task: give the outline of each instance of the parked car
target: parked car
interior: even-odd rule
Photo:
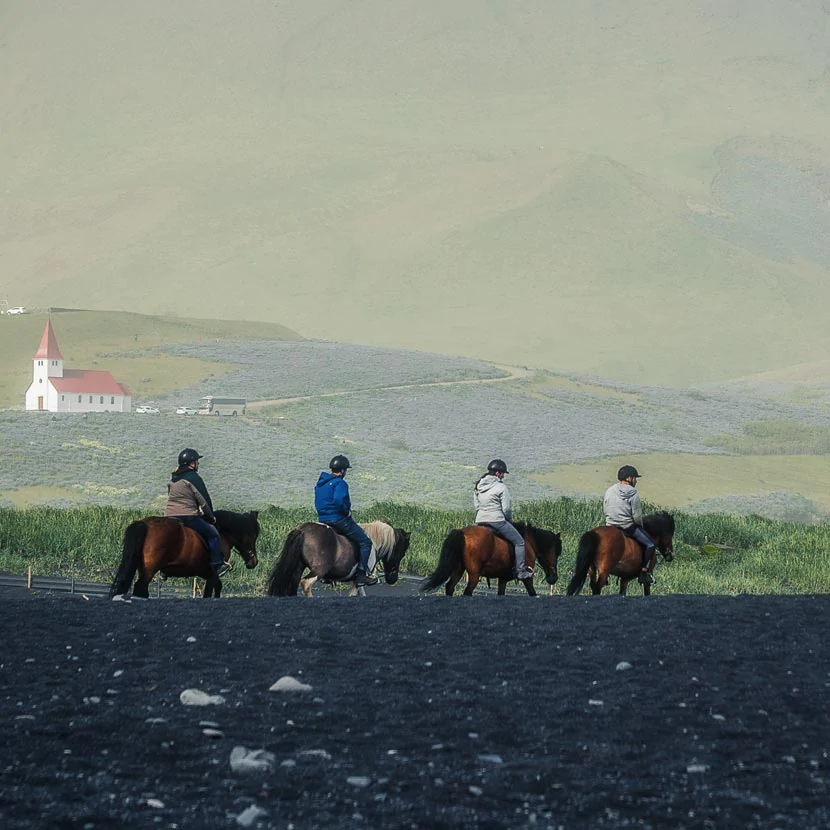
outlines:
[[[156,415],[160,414],[159,408],[151,406],[141,405],[136,407],[135,407],[133,411],[138,414],[152,414]]]
[[[199,411],[197,408],[185,406],[181,406],[176,409],[176,414],[183,415],[197,415]]]
[[[10,315],[25,314],[27,310],[23,307],[13,307],[8,309],[7,309],[5,313]]]

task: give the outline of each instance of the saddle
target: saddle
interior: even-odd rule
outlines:
[[[351,545],[354,557],[354,565],[345,579],[336,581],[348,581],[354,578],[360,561],[360,547],[358,543],[348,537],[335,527],[326,522],[322,522],[318,521],[318,523],[327,527],[336,535],[348,541]],[[377,560],[377,556],[375,546],[373,541],[368,564],[368,571],[370,574],[374,571]],[[329,584],[329,580],[321,578],[322,584]]]
[[[514,543],[502,536],[488,523],[477,523],[476,526],[488,529],[492,534],[506,543],[508,547],[508,552],[511,558],[515,558],[515,547]]]

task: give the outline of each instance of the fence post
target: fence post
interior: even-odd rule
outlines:
[[[157,576],[156,579],[157,590],[156,593],[157,599],[159,599],[161,595],[161,580],[159,576]]]
[[[192,598],[196,599],[197,595],[197,582],[198,582],[196,577],[194,577],[193,581]]]
[[[30,565],[27,569],[27,589],[31,590],[32,588],[32,569]]]

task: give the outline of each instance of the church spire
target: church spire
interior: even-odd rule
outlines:
[[[51,325],[51,320],[47,320],[45,328],[37,351],[34,356],[34,359],[40,359],[63,360],[53,329]]]

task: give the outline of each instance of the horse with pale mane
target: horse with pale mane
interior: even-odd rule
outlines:
[[[319,580],[328,583],[353,581],[358,563],[358,552],[351,541],[325,524],[318,522],[307,522],[294,529],[288,534],[279,557],[268,577],[266,591],[267,596],[296,596],[301,585],[304,595],[311,598],[313,585]],[[386,583],[392,585],[397,583],[401,561],[409,546],[411,534],[382,520],[360,525],[372,541],[373,547],[369,563],[369,572],[377,565],[382,569]],[[365,594],[364,589],[353,586],[350,595]]]

